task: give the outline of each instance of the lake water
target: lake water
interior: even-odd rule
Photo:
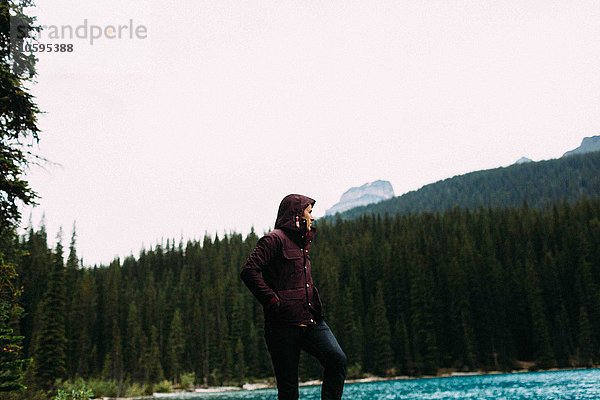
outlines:
[[[343,400],[445,399],[483,399],[548,400],[552,399],[593,400],[600,400],[600,369],[590,369],[586,370],[577,370],[473,376],[421,379],[399,380],[379,382],[345,384]],[[182,399],[242,400],[277,400],[276,392],[273,388],[267,390],[245,391],[230,393],[208,394],[180,397]],[[320,400],[320,387],[300,387],[300,400]]]

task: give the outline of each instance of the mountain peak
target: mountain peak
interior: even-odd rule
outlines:
[[[600,151],[600,135],[596,135],[591,137],[585,137],[582,141],[581,145],[577,148],[573,150],[567,152],[562,156],[564,157],[576,154],[580,154],[592,152],[596,151]]]
[[[341,195],[340,201],[330,208],[326,210],[325,215],[332,215],[346,211],[352,208],[380,202],[394,197],[393,187],[389,181],[379,180],[366,183],[358,187],[352,187]]]
[[[521,158],[517,160],[514,164],[522,164],[526,163],[533,162],[532,160],[526,157],[521,157]]]

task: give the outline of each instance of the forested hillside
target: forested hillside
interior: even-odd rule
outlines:
[[[519,207],[526,203],[531,207],[537,208],[558,201],[574,201],[585,195],[592,197],[600,196],[600,151],[551,160],[512,165],[508,167],[478,171],[450,178],[424,186],[418,190],[375,204],[352,209],[340,214],[342,218],[355,218],[360,215],[372,213],[379,214],[389,214],[430,211],[442,211],[457,206],[464,208],[489,207]]]
[[[517,360],[535,361],[537,367],[587,366],[600,360],[600,199],[563,203],[540,209],[531,208],[462,210],[383,217],[367,216],[334,224],[322,220],[312,252],[315,279],[324,300],[326,319],[348,355],[351,375],[361,373],[433,374],[441,368],[510,370]],[[270,360],[263,341],[262,310],[239,278],[240,268],[259,237],[253,233],[245,238],[236,234],[177,244],[172,241],[103,267],[83,268],[78,264],[75,239],[66,251],[42,229],[30,229],[17,245],[26,251],[18,262],[19,280],[25,291],[21,300],[26,312],[21,321],[21,331],[26,336],[25,351],[35,359],[35,376],[41,385],[53,379],[77,376],[152,382],[165,378],[175,380],[184,372],[195,372],[198,383],[236,383],[272,375]],[[320,369],[311,358],[301,359],[301,378],[319,377]],[[582,158],[575,162],[596,163],[598,158]]]

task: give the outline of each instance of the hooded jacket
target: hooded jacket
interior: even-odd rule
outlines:
[[[281,201],[275,224],[275,229],[261,238],[243,266],[240,277],[263,307],[266,321],[295,325],[314,325],[323,318],[321,300],[312,278],[309,252],[316,228],[307,231],[303,213],[308,204],[314,205],[316,201],[304,195],[290,194]]]

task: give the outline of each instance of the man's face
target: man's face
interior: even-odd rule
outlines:
[[[314,218],[311,214],[312,210],[312,206],[310,203],[305,209],[304,211],[303,218],[306,219],[307,230],[311,230],[311,227],[314,220]]]

